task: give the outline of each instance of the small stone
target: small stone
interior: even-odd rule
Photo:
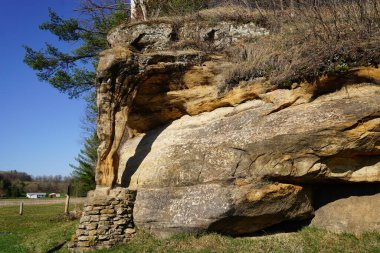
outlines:
[[[93,215],[92,217],[91,215],[90,221],[93,222],[98,222],[100,220],[100,216],[98,215]]]
[[[99,214],[99,210],[91,210],[93,211],[88,211],[87,214],[90,215],[98,215]]]
[[[98,234],[98,231],[96,230],[92,230],[88,232],[89,237],[90,236],[94,236]]]
[[[91,223],[93,224],[89,224],[86,226],[87,230],[93,230],[97,229],[97,224]]]
[[[86,222],[90,221],[90,216],[82,216],[80,220],[80,223]]]
[[[124,233],[127,234],[135,234],[136,233],[136,229],[132,228],[129,228],[125,229]]]
[[[125,219],[119,219],[119,220],[114,223],[119,225],[122,224],[126,224],[127,222],[127,220]]]
[[[123,208],[118,208],[120,209],[117,209],[116,213],[119,215],[125,214],[127,211],[127,210]]]
[[[106,246],[111,246],[115,245],[115,242],[117,242],[113,239],[109,239],[111,240],[105,241],[102,243]]]
[[[102,214],[101,216],[106,217],[113,218],[117,215],[115,214]]]
[[[91,244],[92,243],[93,244],[97,238],[97,236],[88,236],[88,242],[89,240]]]
[[[68,241],[68,248],[72,248],[76,247],[76,243],[74,241],[70,241],[69,243]]]
[[[115,212],[115,210],[111,209],[103,209],[105,210],[101,210],[100,213],[103,214],[114,214]]]
[[[109,221],[99,221],[99,225],[107,226],[111,225],[111,222]]]
[[[79,242],[78,243],[78,247],[89,247],[90,246],[90,242],[88,241],[81,241]]]
[[[78,229],[76,232],[76,236],[79,236],[88,235],[88,231],[86,230]]]
[[[98,230],[97,228],[98,234],[105,235],[103,234],[108,234],[110,228],[108,227],[110,226],[107,226],[99,225]]]
[[[99,208],[104,209],[104,207],[108,204],[105,204],[105,200],[103,199],[98,199],[96,200],[92,200],[94,201],[93,204],[94,207],[101,207]]]
[[[110,238],[110,236],[108,235],[99,235],[98,239],[101,240],[109,240]]]
[[[113,232],[113,234],[119,235],[123,234],[123,229],[114,229]]]
[[[87,236],[79,236],[78,239],[80,241],[88,241],[89,239],[89,237]]]

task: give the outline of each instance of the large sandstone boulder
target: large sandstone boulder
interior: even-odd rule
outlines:
[[[358,235],[364,232],[371,231],[380,231],[380,194],[369,196],[354,196],[332,202],[322,207],[315,212],[315,216],[310,224],[316,227],[326,229],[337,233],[348,232]]]
[[[142,228],[149,229],[161,235],[186,230],[197,231],[212,230],[232,234],[243,234],[253,232],[285,220],[311,217],[312,210],[310,197],[301,186],[277,184],[276,181],[297,184],[331,182],[380,182],[379,131],[380,87],[368,85],[348,88],[349,98],[344,90],[335,94],[322,97],[311,102],[292,106],[282,110],[273,111],[277,108],[273,103],[255,100],[233,107],[226,107],[196,116],[185,116],[162,128],[148,132],[125,142],[121,145],[118,183],[138,190],[134,214],[136,225]]]
[[[181,187],[143,188],[139,192],[134,211],[134,220],[137,227],[148,230],[161,237],[169,236],[176,233],[187,232],[200,233],[206,231],[212,231],[232,235],[238,235],[251,233],[281,222],[285,220],[296,219],[304,219],[310,217],[313,210],[310,199],[307,193],[302,187],[285,184],[258,185],[252,184],[244,186],[240,185],[216,182],[212,183]]]

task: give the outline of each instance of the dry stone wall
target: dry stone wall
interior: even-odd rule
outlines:
[[[88,194],[88,199],[84,206],[84,210],[77,230],[72,242],[70,243],[69,248],[71,252],[85,252],[97,249],[109,248],[117,244],[124,243],[130,240],[133,236],[135,232],[133,220],[133,210],[136,192],[123,188],[116,188],[111,190],[108,188],[99,188]]]

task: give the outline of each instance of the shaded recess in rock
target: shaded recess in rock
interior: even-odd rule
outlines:
[[[132,175],[134,174],[145,158],[149,153],[151,151],[151,147],[156,139],[159,135],[167,126],[166,127],[162,127],[152,131],[144,136],[141,141],[136,148],[135,155],[129,158],[121,180],[122,184],[120,185],[123,187],[127,187],[129,186]]]
[[[353,196],[369,196],[374,195],[380,193],[380,183],[367,183],[345,184],[319,184],[312,186],[314,190],[313,191],[313,206],[316,210],[325,205],[340,199],[344,199]]]

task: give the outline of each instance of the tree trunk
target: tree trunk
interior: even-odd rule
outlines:
[[[141,19],[146,21],[148,18],[148,14],[146,2],[147,4],[148,0],[131,0],[130,6],[131,10],[131,21],[136,21],[141,20]]]
[[[138,0],[131,0],[130,6],[131,12],[131,21],[134,21],[138,20],[138,10],[137,12],[136,1]]]
[[[142,11],[143,19],[144,20],[146,21],[148,19],[147,15],[147,11],[146,4],[144,2],[144,0],[140,0],[140,6]],[[145,0],[146,3],[148,1],[146,0]]]

